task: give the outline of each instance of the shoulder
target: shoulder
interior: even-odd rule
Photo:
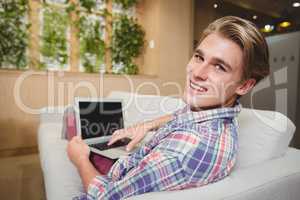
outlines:
[[[196,129],[202,134],[219,134],[225,131],[226,130],[235,130],[237,127],[236,119],[234,118],[219,118],[215,119],[209,120],[199,123],[195,123],[195,129]]]

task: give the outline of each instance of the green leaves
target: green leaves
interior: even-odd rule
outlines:
[[[27,46],[28,40],[28,29],[29,27],[26,21],[26,13],[28,8],[28,4],[26,0],[8,0],[0,2],[0,68],[6,67],[13,66],[18,69],[25,68],[27,64],[26,53]]]
[[[41,40],[42,39],[41,53],[45,59],[44,61],[44,65],[41,66],[41,68],[45,67],[49,67],[52,65],[59,65],[63,69],[68,62],[68,57],[67,34],[67,30],[69,22],[68,14],[62,10],[56,9],[49,7],[45,7],[43,13],[43,24]]]
[[[103,67],[106,50],[111,50],[113,65],[121,67],[118,73],[134,74],[138,73],[138,66],[134,64],[133,59],[139,56],[143,50],[145,33],[142,28],[135,19],[127,16],[133,9],[131,9],[139,0],[78,0],[78,4],[68,0],[59,2],[65,2],[61,5],[50,3],[58,1],[51,1],[41,0],[42,6],[41,12],[40,41],[40,46],[39,50],[42,56],[39,69],[66,68],[68,64],[69,56],[69,30],[72,25],[77,26],[79,30],[78,35],[80,46],[71,48],[80,48],[80,62],[86,72],[99,72],[101,66]],[[9,67],[14,66],[19,69],[27,67],[28,30],[30,26],[30,21],[28,21],[27,12],[36,12],[38,11],[28,9],[28,0],[0,0],[0,67]],[[108,10],[105,4],[110,1],[117,5],[115,10]],[[105,32],[106,30],[110,30],[110,22],[104,21],[112,18],[113,22],[112,33]],[[73,21],[69,18],[74,13],[80,16],[79,20]],[[112,35],[112,38],[107,40],[111,44],[105,44],[104,38],[104,31],[108,38]],[[122,8],[119,12],[115,11],[120,8],[120,4]],[[122,13],[122,15],[115,14]]]
[[[120,15],[114,20],[113,24],[112,45],[111,43],[112,51],[112,60],[116,63],[124,63],[124,68],[123,72],[137,73],[137,66],[132,63],[134,58],[138,57],[142,51],[144,46],[144,39],[145,33],[140,25],[132,18],[130,18],[125,15]]]
[[[100,68],[101,65],[104,64],[105,44],[103,40],[102,39],[104,28],[104,27],[101,23],[103,19],[101,17],[93,15],[85,16],[87,15],[82,15],[79,20],[79,27],[80,49],[80,55],[82,64],[86,72],[99,72]]]
[[[124,9],[127,9],[135,5],[138,1],[139,0],[113,0],[114,3],[121,4]]]
[[[76,10],[76,4],[72,2],[73,3],[69,3],[66,9],[66,12],[70,14],[72,12]]]
[[[92,11],[92,8],[96,7],[96,0],[79,0],[80,5],[86,9],[90,12]]]

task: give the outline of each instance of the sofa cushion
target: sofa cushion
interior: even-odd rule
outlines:
[[[264,161],[278,157],[285,153],[292,138],[295,130],[295,126],[287,117],[280,113],[272,111],[267,111],[252,109],[243,108],[241,112],[238,117],[239,127],[238,131],[239,139],[239,146],[238,157],[236,165],[237,168],[243,168],[252,165],[260,163]]]
[[[63,115],[62,128],[62,139],[67,139],[69,141],[75,136],[77,135],[76,120],[75,111],[73,106],[67,106],[65,110]]]

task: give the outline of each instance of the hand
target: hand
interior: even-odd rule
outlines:
[[[67,149],[68,156],[69,158],[76,167],[78,167],[82,162],[89,161],[89,158],[90,150],[87,144],[83,142],[83,140],[78,136],[74,136],[68,144]]]
[[[138,124],[134,126],[127,128],[116,130],[113,134],[108,144],[109,145],[110,145],[119,140],[125,138],[130,138],[131,140],[126,147],[127,152],[128,151],[131,151],[146,135],[150,128],[148,127],[146,123],[141,123],[143,124]]]

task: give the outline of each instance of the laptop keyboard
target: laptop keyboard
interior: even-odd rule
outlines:
[[[89,145],[89,146],[97,149],[101,151],[109,149],[118,147],[127,145],[130,141],[131,140],[127,139],[129,140],[125,139],[124,140],[120,140],[115,142],[115,143],[111,145],[106,145],[109,143],[107,142],[92,144]]]

